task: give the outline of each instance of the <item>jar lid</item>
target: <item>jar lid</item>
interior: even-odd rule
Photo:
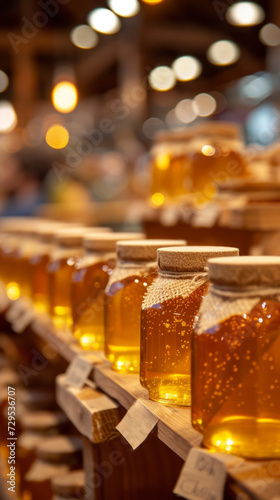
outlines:
[[[36,450],[36,454],[38,458],[44,461],[55,462],[66,462],[72,459],[81,454],[83,446],[81,438],[77,436],[69,437],[65,435],[58,435],[45,440],[38,446]]]
[[[83,224],[77,223],[73,223],[69,224],[68,222],[56,221],[49,221],[49,222],[39,226],[36,230],[36,233],[41,241],[46,242],[52,242],[55,236],[58,232],[60,229],[69,228],[83,227]]]
[[[239,250],[233,247],[211,246],[188,246],[180,248],[161,248],[158,252],[158,265],[161,270],[176,272],[201,272],[205,270],[208,260],[213,257],[228,256],[234,256],[239,254]]]
[[[32,234],[36,234],[37,229],[41,226],[50,222],[46,219],[44,219],[33,217],[9,217],[0,219],[0,231],[9,233]]]
[[[242,139],[242,130],[241,126],[237,124],[232,122],[222,121],[214,121],[210,120],[206,121],[200,123],[196,125],[196,134],[198,135],[213,136],[218,135],[216,136],[226,137],[230,139]]]
[[[157,250],[162,247],[167,247],[168,245],[174,247],[187,245],[185,240],[152,239],[148,240],[143,240],[139,241],[121,241],[117,243],[117,255],[120,260],[131,261],[147,261],[149,262],[156,261],[157,257]]]
[[[81,246],[83,241],[84,235],[90,232],[95,233],[111,232],[111,229],[107,227],[86,227],[82,226],[80,227],[74,227],[68,228],[70,227],[59,229],[55,234],[55,241],[61,246],[67,247],[76,246]]]
[[[280,257],[274,256],[259,256],[255,257],[251,256],[242,256],[240,257],[232,257],[212,259],[209,262],[209,275],[210,279],[213,283],[221,285],[242,286],[260,285],[280,287]]]
[[[108,233],[100,234],[88,233],[84,236],[83,243],[84,248],[91,250],[103,252],[112,251],[114,252],[116,249],[116,245],[117,241],[126,240],[141,240],[145,239],[145,234],[143,233],[115,232],[117,233]]]
[[[77,470],[62,476],[58,476],[52,479],[51,483],[53,492],[57,494],[62,495],[72,496],[75,498],[82,498],[82,495],[84,495],[85,483],[85,474],[84,470]]]

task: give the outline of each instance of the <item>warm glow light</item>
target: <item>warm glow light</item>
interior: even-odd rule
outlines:
[[[9,84],[9,79],[7,75],[4,71],[0,70],[0,92],[4,92],[7,88]]]
[[[218,65],[229,65],[235,63],[239,59],[240,55],[240,50],[238,46],[233,42],[226,40],[222,40],[216,42],[211,45],[207,51],[207,57],[209,61],[213,64]]]
[[[57,84],[54,88],[52,92],[52,99],[53,105],[57,111],[59,111],[63,113],[67,113],[73,111],[77,105],[78,97],[77,89],[73,83],[64,81]]]
[[[165,128],[165,123],[161,120],[160,119],[155,117],[151,117],[144,122],[142,127],[144,135],[149,139],[153,139],[156,132]]]
[[[151,72],[149,76],[149,83],[151,87],[155,90],[160,91],[167,91],[174,87],[176,83],[176,80],[175,75],[172,69],[167,66],[159,66],[154,69]]]
[[[140,10],[140,5],[138,1],[139,0],[108,0],[108,4],[111,9],[117,14],[120,16],[125,17],[131,17],[137,15]]]
[[[17,123],[17,116],[14,108],[12,104],[8,101],[1,101],[0,104],[0,133],[3,132],[8,132],[12,131],[15,127]]]
[[[170,158],[168,154],[166,153],[162,153],[156,156],[156,166],[158,169],[163,171],[168,169],[170,164]]]
[[[196,78],[201,74],[202,70],[202,66],[199,60],[194,57],[190,56],[183,56],[178,58],[172,63],[172,68],[178,81],[188,81],[192,80]]]
[[[262,43],[268,46],[276,46],[280,44],[280,31],[279,27],[272,23],[269,23],[262,27],[259,33],[259,37]]]
[[[204,145],[201,149],[202,154],[206,156],[213,156],[215,153],[215,147],[210,145]]]
[[[143,2],[150,5],[154,5],[162,2],[164,0],[142,0]]]
[[[210,116],[216,109],[216,100],[209,94],[205,93],[201,93],[196,96],[193,100],[193,106],[195,111],[197,115],[203,117]]]
[[[70,37],[70,38],[73,44],[78,47],[84,49],[90,49],[96,46],[98,42],[98,36],[97,34],[90,26],[86,25],[80,25],[71,30]]]
[[[226,13],[226,18],[229,23],[236,26],[253,26],[261,23],[264,19],[265,15],[264,11],[261,6],[253,2],[238,2],[229,7]]]
[[[164,195],[162,193],[158,192],[159,193],[154,193],[151,198],[151,201],[154,206],[160,206],[164,203],[165,199]]]
[[[20,294],[19,288],[17,284],[18,283],[13,282],[9,282],[6,287],[8,298],[11,300],[16,300],[19,298]]]
[[[113,12],[108,9],[104,8],[97,8],[90,12],[87,19],[90,26],[97,31],[104,34],[114,34],[118,32],[121,28],[121,24],[119,19]]]
[[[56,149],[61,149],[65,147],[68,143],[69,141],[69,134],[66,128],[60,125],[52,125],[47,131],[45,139],[47,143],[51,148]]]
[[[192,122],[196,119],[197,115],[193,105],[193,101],[190,99],[184,99],[177,104],[175,108],[175,113],[178,119],[179,120],[183,123],[187,124]]]

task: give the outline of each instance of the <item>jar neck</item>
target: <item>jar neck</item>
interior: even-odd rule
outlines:
[[[207,270],[199,271],[186,272],[174,271],[168,271],[160,269],[159,268],[158,274],[161,278],[178,279],[190,279],[203,278],[207,279],[208,275]]]

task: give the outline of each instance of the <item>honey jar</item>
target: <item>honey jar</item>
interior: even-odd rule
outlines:
[[[280,257],[235,257],[209,260],[209,277],[214,284],[202,304],[194,336],[192,370],[192,425],[204,435],[204,445],[218,450],[250,458],[278,458],[280,451],[280,273]]]
[[[229,122],[219,122],[207,121],[196,126],[196,138],[193,140],[190,148],[192,196],[194,204],[199,205],[208,202],[216,195],[217,185],[223,183],[232,178],[243,178],[247,176],[247,168],[244,151],[244,146],[242,140],[240,127],[236,124]]]
[[[34,253],[29,259],[31,278],[31,290],[32,300],[36,310],[39,312],[49,313],[49,307],[48,294],[49,286],[49,274],[47,271],[47,267],[50,261],[50,257],[54,247],[54,238],[59,228],[70,226],[66,223],[58,222],[55,221],[44,225],[37,229],[37,244]]]
[[[142,239],[146,236],[141,233],[108,233],[101,234],[90,233],[85,235],[83,242],[86,254],[74,264],[75,269],[72,276],[71,295],[71,306],[73,323],[72,328],[75,337],[78,339],[81,346],[86,349],[104,350],[104,307],[105,289],[115,266],[116,256],[116,243],[120,240],[131,240]]]
[[[157,275],[156,252],[158,248],[174,245],[181,246],[187,243],[183,240],[143,240],[141,241],[122,241],[117,243],[117,264],[111,276],[106,289],[105,302],[105,354],[112,364],[112,369],[124,373],[139,373],[140,357],[140,323],[141,305],[144,294],[147,288],[153,281]]]
[[[70,228],[63,228],[56,233],[55,240],[55,246],[51,254],[50,261],[47,267],[49,286],[48,300],[49,302],[49,309],[55,325],[59,328],[69,328],[72,324],[71,301],[71,288],[72,274],[74,270],[74,265],[78,258],[82,257],[84,250],[82,244],[84,235],[88,232],[109,232],[110,228],[95,228],[74,227]]]
[[[141,321],[141,354],[140,377],[141,384],[149,391],[149,398],[166,404],[190,406],[191,402],[191,347],[194,325],[203,297],[207,293],[209,286],[207,271],[207,261],[210,257],[225,255],[238,255],[238,249],[229,247],[190,247],[177,248],[163,248],[158,250],[158,263],[159,269],[158,276],[147,290],[142,304]]]
[[[156,141],[151,151],[152,184],[151,187],[151,200],[153,205],[159,205],[166,201],[171,201],[184,195],[190,191],[191,185],[190,181],[191,173],[191,162],[187,153],[188,149],[188,145],[195,133],[193,129],[182,129],[165,131],[160,131],[156,136]]]

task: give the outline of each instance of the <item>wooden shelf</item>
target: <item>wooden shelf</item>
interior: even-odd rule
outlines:
[[[93,369],[90,379],[82,390],[77,390],[67,386],[65,382],[65,376],[59,376],[57,380],[57,400],[60,405],[79,432],[95,443],[107,439],[113,438],[116,434],[115,428],[124,414],[137,400],[158,419],[154,432],[163,443],[185,461],[191,448],[201,446],[202,436],[191,427],[191,408],[169,407],[149,400],[147,392],[140,384],[138,375],[125,375],[112,371],[109,364],[105,359],[103,353],[82,350],[69,331],[56,331],[49,317],[37,315],[29,325],[35,333],[52,346],[66,361],[71,362],[76,355],[86,355],[92,361]],[[239,488],[250,496],[241,494],[238,498],[246,500],[249,498],[255,500],[275,500],[280,497],[280,460],[254,461],[241,460],[229,455],[219,454],[227,469],[230,492]],[[102,400],[105,405],[101,410],[98,401]]]
[[[113,439],[120,434],[115,430],[117,426],[124,414],[123,410],[117,402],[113,400],[97,389],[93,382],[87,381],[83,389],[79,390],[68,386],[66,382],[66,377],[64,374],[56,377],[56,398],[58,403],[69,419],[80,433],[88,438],[93,443],[98,443],[107,441]]]

